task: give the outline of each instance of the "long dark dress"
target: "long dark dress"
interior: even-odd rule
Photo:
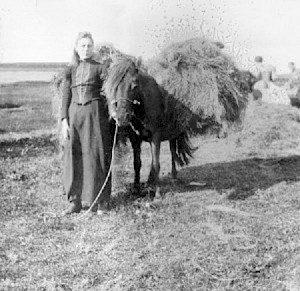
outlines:
[[[89,59],[84,61],[80,61],[78,66],[69,66],[65,73],[62,106],[62,118],[66,118],[69,122],[70,132],[70,139],[65,142],[64,149],[64,169],[63,182],[66,193],[70,202],[82,202],[83,205],[90,206],[93,202],[101,188],[108,172],[111,160],[112,140],[108,111],[104,97],[101,93],[103,78],[107,66],[92,59]],[[111,180],[110,178],[105,188],[99,199],[100,204],[109,201],[111,190]]]

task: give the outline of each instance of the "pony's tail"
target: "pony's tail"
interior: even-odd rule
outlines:
[[[175,157],[175,161],[181,166],[188,165],[189,163],[190,158],[194,157],[193,156],[193,152],[198,148],[196,148],[192,146],[187,132],[183,132],[175,138],[176,152]]]

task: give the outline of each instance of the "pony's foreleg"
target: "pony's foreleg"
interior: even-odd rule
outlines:
[[[149,176],[148,183],[150,183],[154,185],[155,189],[155,198],[159,198],[161,197],[160,188],[159,171],[160,173],[160,142],[160,135],[158,134],[153,136],[150,144],[151,146],[151,151],[152,159],[151,168]]]
[[[172,179],[176,180],[177,178],[176,160],[176,139],[173,139],[169,141],[170,149],[171,153],[172,165],[171,173]]]
[[[139,139],[135,138],[130,138],[133,150],[133,157],[134,155],[133,163],[135,175],[134,178],[134,190],[133,188],[134,194],[139,194],[140,192],[140,172],[142,164],[141,161],[141,142]]]

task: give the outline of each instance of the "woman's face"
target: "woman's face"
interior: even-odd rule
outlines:
[[[83,60],[89,59],[93,54],[93,43],[91,39],[87,38],[81,38],[77,43],[76,50],[78,54],[80,59]]]

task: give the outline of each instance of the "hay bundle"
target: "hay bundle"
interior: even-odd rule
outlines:
[[[62,98],[63,78],[63,71],[61,71],[53,76],[51,83],[51,88],[53,93],[52,98],[52,115],[56,122],[56,138],[58,146],[57,146],[59,150],[62,144],[61,127],[61,118]]]
[[[223,53],[220,47],[216,43],[204,38],[195,38],[183,42],[175,43],[165,49],[155,58],[150,61],[148,65],[148,71],[156,80],[177,102],[177,109],[180,113],[181,118],[180,122],[190,129],[192,132],[203,133],[203,126],[207,125],[208,128],[213,126],[222,127],[239,119],[241,109],[246,104],[249,91],[241,88],[241,77],[238,70],[229,56]]]

